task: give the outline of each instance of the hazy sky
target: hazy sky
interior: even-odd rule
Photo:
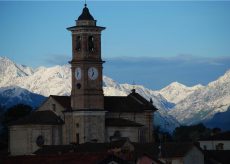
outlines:
[[[212,1],[208,2],[164,1],[165,2],[151,1],[88,1],[88,6],[98,25],[108,28],[102,33],[102,55],[105,60],[108,61],[105,65],[105,73],[120,82],[134,82],[145,85],[151,88],[160,88],[168,84],[173,81],[178,81],[189,85],[193,85],[199,83],[206,84],[225,72],[230,66],[226,61],[230,61],[230,1],[224,1],[220,2]],[[71,34],[65,28],[75,25],[75,21],[81,13],[84,3],[83,1],[70,1],[66,2],[58,1],[40,1],[36,2],[30,1],[16,1],[12,2],[6,1],[0,1],[0,56],[5,56],[13,60],[18,63],[34,67],[41,66],[51,66],[57,64],[66,64],[71,58]],[[120,64],[124,64],[119,68],[115,66]],[[192,74],[185,77],[186,72]],[[196,77],[197,72],[202,75]],[[150,61],[147,65],[145,61]]]

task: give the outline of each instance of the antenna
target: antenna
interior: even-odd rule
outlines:
[[[86,8],[87,5],[86,0],[84,0],[85,4],[84,4]]]

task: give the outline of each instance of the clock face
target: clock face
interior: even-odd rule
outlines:
[[[98,70],[94,67],[90,67],[88,70],[88,77],[92,80],[93,80],[97,79],[98,75]]]
[[[78,81],[79,80],[81,79],[81,68],[79,67],[78,66],[75,70],[75,77]]]

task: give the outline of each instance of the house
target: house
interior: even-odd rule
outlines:
[[[199,141],[200,147],[204,150],[230,150],[230,131],[228,131],[226,132],[218,133],[218,134],[210,136],[210,137],[200,139]]]
[[[225,131],[227,132],[218,133],[209,137],[203,138],[202,137],[199,141],[200,147],[204,150],[205,158],[206,163],[211,164],[228,164],[230,160],[230,131]]]
[[[205,164],[229,164],[230,158],[230,150],[204,150],[205,160]]]
[[[109,143],[87,143],[76,145],[64,145],[56,146],[54,145],[44,146],[34,153],[40,156],[43,155],[64,155],[70,153],[81,153],[85,154],[94,153],[100,153],[105,154],[107,153],[116,157],[122,160],[130,163],[145,164],[161,164],[165,163],[180,164],[204,164],[204,154],[202,150],[197,146],[191,143],[165,143],[160,145],[151,143],[139,143],[131,142],[128,138],[124,139],[113,141]]]
[[[162,162],[164,163],[175,164],[204,164],[204,154],[202,150],[197,146],[192,143],[182,143],[170,142],[172,143],[152,144],[142,144],[136,143],[135,146],[135,152],[139,159],[143,158],[143,155],[145,158],[153,159],[157,159]],[[143,154],[144,151],[144,155]]]

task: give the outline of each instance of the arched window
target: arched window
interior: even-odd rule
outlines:
[[[76,41],[76,50],[79,51],[81,50],[81,37],[79,36],[77,36]]]
[[[94,52],[94,37],[93,36],[89,36],[88,41],[88,50],[92,52],[93,50]]]
[[[44,145],[45,141],[44,137],[41,135],[39,135],[36,140],[37,147],[38,146],[40,147]]]

